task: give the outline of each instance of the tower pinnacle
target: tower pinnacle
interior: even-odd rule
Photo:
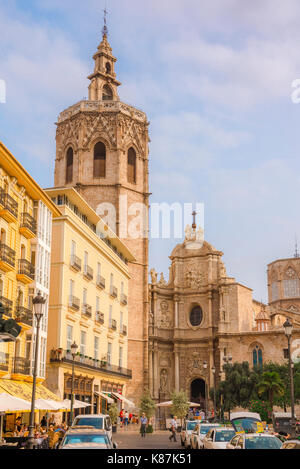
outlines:
[[[103,9],[104,15],[104,25],[102,30],[103,36],[107,36],[108,34],[107,20],[107,16],[108,12],[106,6],[105,7],[104,11]]]

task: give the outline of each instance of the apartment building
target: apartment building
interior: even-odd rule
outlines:
[[[114,393],[121,401],[126,395],[126,386],[132,375],[127,363],[128,293],[129,272],[128,263],[134,260],[133,255],[115,234],[104,224],[96,213],[79,194],[74,188],[54,188],[44,190],[60,210],[61,216],[54,219],[52,233],[51,274],[50,303],[49,310],[51,319],[49,324],[48,341],[47,386],[61,398],[70,398],[72,378],[72,361],[71,346],[75,341],[78,346],[75,362],[75,398],[92,404],[85,412],[95,412],[106,411],[109,398],[107,393]]]
[[[14,318],[22,328],[21,332],[15,342],[0,342],[0,392],[8,392],[19,397],[30,399],[31,393],[32,371],[34,360],[36,331],[33,314],[32,300],[39,290],[46,300],[41,327],[38,361],[38,382],[42,383],[45,379],[46,373],[46,351],[48,320],[48,301],[49,297],[52,218],[60,214],[59,210],[4,145],[0,141],[0,301],[4,315],[4,319]],[[38,388],[38,397],[52,397],[45,388]]]

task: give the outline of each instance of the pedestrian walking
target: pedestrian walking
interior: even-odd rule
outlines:
[[[125,413],[125,427],[127,427],[129,422],[129,414],[127,410]]]
[[[140,420],[141,424],[140,433],[141,433],[141,437],[144,437],[145,439],[146,433],[146,427],[148,423],[148,420],[145,414],[146,413],[143,413]]]
[[[177,416],[174,416],[171,423],[171,431],[172,433],[170,437],[169,438],[170,441],[174,440],[175,443],[177,441],[176,437],[177,425]]]

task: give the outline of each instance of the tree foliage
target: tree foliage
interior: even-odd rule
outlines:
[[[274,402],[274,398],[279,397],[283,397],[284,393],[284,388],[283,383],[278,372],[274,371],[264,371],[261,376],[257,386],[258,395],[261,396],[267,393],[269,404],[270,402],[271,409],[273,409]]]
[[[182,391],[176,392],[174,391],[171,395],[172,402],[171,411],[172,415],[176,415],[178,418],[183,419],[187,414],[190,406],[188,398],[185,392],[181,390]]]
[[[145,413],[146,416],[149,420],[155,413],[156,409],[156,405],[154,401],[152,399],[150,395],[150,392],[148,391],[143,394],[140,401],[140,414]]]
[[[108,413],[111,419],[113,425],[117,424],[119,412],[118,407],[116,403],[112,403],[109,408]]]

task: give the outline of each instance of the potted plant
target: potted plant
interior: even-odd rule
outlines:
[[[109,408],[108,413],[111,419],[112,425],[112,432],[115,433],[117,432],[117,425],[119,412],[118,407],[116,403],[112,403]]]

